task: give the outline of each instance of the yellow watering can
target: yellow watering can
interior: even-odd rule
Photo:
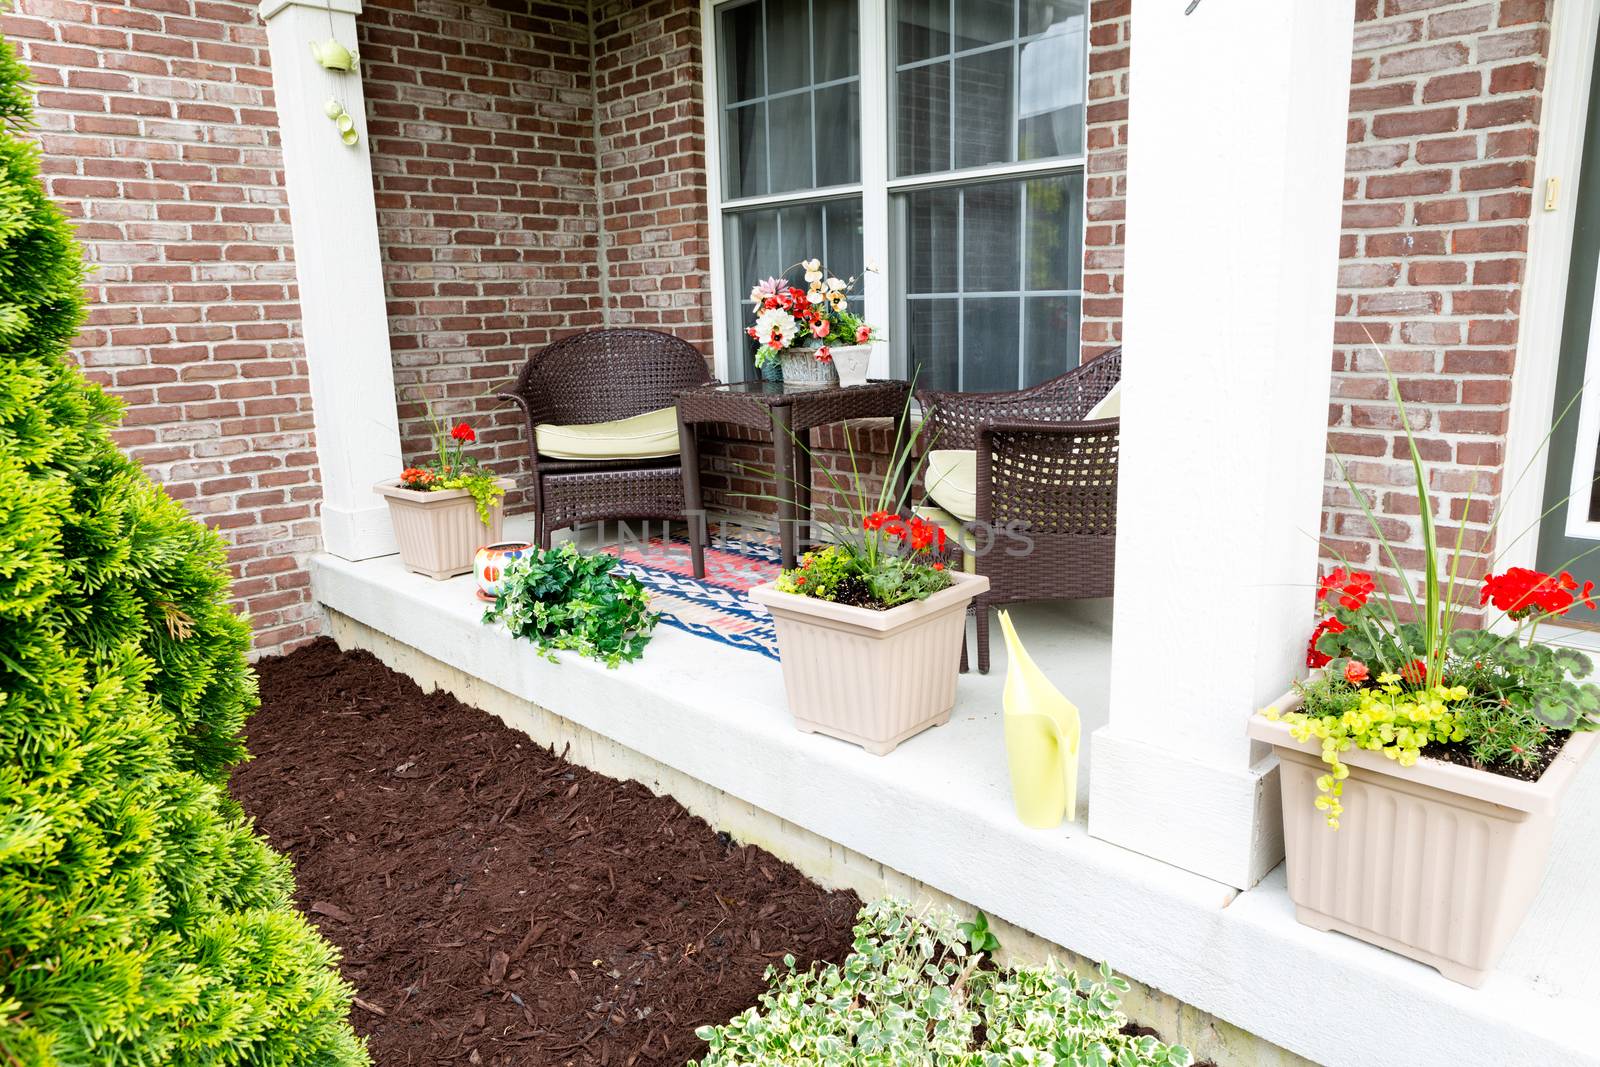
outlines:
[[[999,611],[998,616],[1007,646],[1008,666],[1003,695],[1004,731],[1015,807],[1020,821],[1031,827],[1045,828],[1059,825],[1063,818],[1075,819],[1081,727],[1078,710],[1046,678],[1022,646],[1007,612]]]

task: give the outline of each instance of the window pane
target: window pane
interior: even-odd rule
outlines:
[[[981,392],[1015,389],[1019,386],[1019,363],[1020,305],[1018,297],[1004,298],[970,298],[963,301],[962,332],[962,390]]]
[[[918,388],[952,390],[961,388],[959,369],[959,301],[952,299],[918,299],[907,302],[908,351],[906,355],[908,377],[914,376]]]
[[[897,173],[901,175],[920,174],[950,169],[949,63],[935,63],[904,71],[897,75],[896,106]]]
[[[728,198],[764,194],[768,191],[766,129],[766,106],[763,102],[726,110],[723,141],[724,179]]]
[[[816,183],[818,187],[857,182],[860,178],[860,137],[850,135],[859,112],[859,81],[852,81],[845,84],[817,90],[814,95],[816,122]]]
[[[955,59],[955,169],[1011,161],[1010,130],[1012,107],[1012,51],[1007,48]]]
[[[902,64],[949,53],[949,0],[902,0],[896,5],[895,34],[898,44],[896,54],[898,63]]]
[[[905,270],[907,291],[912,293],[953,292],[958,291],[958,248],[960,191],[953,189],[934,189],[910,194],[906,199],[906,223],[907,250]]]
[[[1081,298],[1077,296],[1046,296],[1025,298],[1023,353],[1024,357],[1024,383],[1037,383],[1059,375],[1077,366],[1080,359],[1079,339]]]
[[[1086,31],[1086,20],[1081,0],[1075,4],[1042,4],[1036,6],[1063,9],[1058,20],[1044,27],[1044,35],[1021,45],[1018,120],[1018,158],[1031,159],[1080,154],[1083,150]]]
[[[1087,0],[973,0],[904,0],[896,6],[890,26],[897,65],[893,87],[896,105],[892,109],[895,175],[902,176],[1083,154],[1087,67]]]
[[[864,247],[861,206],[860,200],[830,202],[824,206],[824,225],[825,243],[821,249],[813,254],[820,255],[828,269],[841,278],[861,277],[864,271]],[[859,294],[861,290],[859,285],[854,293]]]
[[[755,98],[764,94],[765,76],[762,25],[762,6],[759,2],[722,10],[720,22],[722,83],[720,97],[725,104]]]
[[[955,5],[956,24],[955,51],[961,51],[1009,40],[1014,37],[1015,6],[1012,0],[959,0]]]
[[[1021,0],[1021,30],[1024,36],[1033,36],[1050,30],[1075,19],[1081,22],[1087,11],[1087,0]]]
[[[1043,177],[996,180],[905,192],[894,198],[895,233],[901,243],[895,279],[907,343],[893,351],[900,368],[908,373],[921,364],[927,386],[978,391],[1013,389],[1042,381],[1076,365],[1081,299],[1083,175],[1077,172]],[[960,326],[954,338],[947,322],[936,332],[929,320],[937,311]]]
[[[855,0],[813,0],[815,78],[817,83],[828,82],[859,74],[859,22]]]
[[[1026,233],[1025,287],[1034,290],[1081,290],[1082,242],[1082,219],[1077,205],[1081,204],[1083,179],[1081,172],[1028,181],[1026,185]]]
[[[1021,233],[1019,222],[1021,195],[1020,185],[1011,181],[972,187],[964,192],[963,229],[963,291],[968,292],[1014,292],[1019,288],[1020,268],[1019,244]]]
[[[788,1],[765,4],[767,27],[767,93],[777,93],[802,87],[811,84],[811,37],[807,2]]]
[[[774,193],[814,187],[812,155],[811,97],[809,92],[771,99],[768,104],[770,118],[769,139],[769,155],[771,168],[769,192]]]

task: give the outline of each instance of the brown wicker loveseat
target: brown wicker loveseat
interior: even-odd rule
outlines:
[[[1119,383],[1122,353],[1119,347],[1038,386],[1015,392],[977,394],[918,390],[926,424],[921,437],[931,505],[918,510],[960,532],[967,568],[990,578],[990,590],[975,600],[978,669],[989,671],[988,616],[990,606],[1016,601],[1107,597],[1113,594],[1120,418],[1085,419]],[[957,488],[955,469],[962,463],[975,464],[975,483]]]
[[[551,455],[548,443],[551,430],[579,433],[587,426],[652,417],[673,406],[675,393],[711,380],[704,356],[690,343],[667,333],[641,329],[599,329],[573,335],[552,343],[529,358],[510,390],[497,396],[520,406],[526,418],[537,543],[549,548],[552,532],[584,522],[608,519],[681,519],[684,506],[675,414],[659,421],[672,429],[634,451],[646,454],[578,458],[575,454]]]

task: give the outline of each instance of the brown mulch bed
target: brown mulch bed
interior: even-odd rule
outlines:
[[[299,904],[343,953],[343,972],[359,991],[353,1019],[378,1064],[609,1065],[681,1064],[703,1052],[694,1027],[727,1019],[755,1003],[765,967],[790,952],[801,961],[844,959],[859,899],[851,892],[828,893],[759,848],[735,845],[669,798],[592,773],[534,744],[527,736],[441,692],[427,693],[365,652],[344,653],[324,638],[289,655],[260,661],[262,707],[248,725],[251,760],[234,773],[231,791],[276,846],[295,861]]]

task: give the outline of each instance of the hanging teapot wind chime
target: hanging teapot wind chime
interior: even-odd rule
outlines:
[[[335,123],[340,139],[346,146],[354,147],[360,140],[354,119],[338,96],[336,75],[354,72],[358,66],[358,60],[354,51],[340,43],[333,34],[332,6],[328,10],[330,36],[326,40],[310,42],[310,46],[313,56],[330,75],[330,86],[332,91],[323,106],[324,114]]]

